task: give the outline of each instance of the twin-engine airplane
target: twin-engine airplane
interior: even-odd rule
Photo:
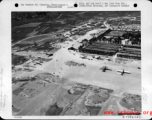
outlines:
[[[112,71],[112,69],[110,69],[106,66],[104,66],[101,68],[99,69],[102,70],[103,72],[107,72],[105,71],[108,70]]]
[[[130,71],[126,71],[123,69],[121,70],[117,70],[117,73],[118,71],[120,75],[122,75],[126,73],[127,74],[131,74],[131,72]],[[101,72],[106,72],[106,70],[108,70],[112,71],[112,69],[110,69],[106,66],[104,66],[101,68],[99,69],[103,71]]]
[[[127,71],[126,72],[123,68],[123,70],[117,70],[117,73],[118,71],[120,75],[122,75],[126,73],[127,74],[131,74],[131,72]]]

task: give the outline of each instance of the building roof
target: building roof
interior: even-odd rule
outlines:
[[[141,46],[139,45],[124,45],[125,48],[137,48],[141,49]]]
[[[128,48],[124,47],[123,49],[127,51],[137,51],[141,52],[141,49],[135,48]]]
[[[117,53],[128,54],[132,54],[137,55],[141,55],[141,53],[139,52],[128,52],[124,51],[120,51]]]
[[[103,49],[92,47],[88,47],[84,49],[86,50],[90,50],[91,52],[91,50],[104,52],[113,52],[113,53],[117,51],[115,50]]]
[[[119,48],[113,47],[101,46],[90,45],[86,47],[93,48],[106,49],[117,50]]]
[[[112,31],[105,36],[121,36],[126,32],[122,31]]]
[[[98,46],[103,46],[116,47],[120,47],[122,45],[116,44],[106,43],[96,42],[92,44]]]
[[[120,53],[121,55],[133,56],[138,57],[136,56],[141,57],[141,55],[140,55],[127,53]],[[119,54],[119,53],[118,53],[118,54]]]

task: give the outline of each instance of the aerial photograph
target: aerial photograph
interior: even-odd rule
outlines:
[[[140,114],[142,110],[141,93],[141,15],[140,11],[51,11],[41,12],[35,11],[27,12],[19,11],[11,13],[11,39],[12,73],[12,115],[15,116],[121,116],[120,111],[134,111]],[[112,113],[105,112],[110,110]]]

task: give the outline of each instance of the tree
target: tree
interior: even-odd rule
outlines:
[[[50,46],[50,42],[48,41],[44,43],[44,47],[47,48],[51,47]]]
[[[38,45],[34,40],[34,43],[33,43],[35,47]]]

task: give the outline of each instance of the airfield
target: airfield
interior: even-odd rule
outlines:
[[[114,111],[115,115],[117,115],[117,111],[121,111],[125,110],[128,111],[133,110],[141,112],[141,69],[137,68],[141,67],[141,60],[132,60],[124,59],[124,61],[114,56],[105,56],[99,55],[103,59],[98,60],[91,54],[82,53],[77,51],[67,49],[73,46],[78,46],[82,40],[92,38],[91,34],[101,32],[106,30],[109,28],[97,28],[87,32],[87,33],[83,35],[79,35],[74,39],[71,37],[67,38],[64,42],[56,41],[59,38],[54,36],[54,34],[39,35],[34,37],[26,38],[16,42],[13,46],[20,44],[32,44],[36,40],[40,42],[46,41],[53,40],[53,46],[49,53],[52,56],[48,56],[45,51],[35,51],[27,50],[19,51],[13,50],[13,54],[27,57],[32,56],[34,57],[24,63],[16,66],[16,72],[15,69],[12,73],[12,77],[14,78],[14,82],[12,83],[13,97],[12,104],[13,102],[13,115],[18,116],[29,116],[60,115],[81,115],[85,116],[92,115],[104,115],[104,111]],[[123,70],[130,71],[131,74],[127,74],[121,75],[117,70]],[[111,69],[103,73],[101,69],[104,65]],[[125,93],[129,96],[135,96],[125,98]],[[40,64],[37,64],[37,61],[44,61]],[[124,98],[125,99],[131,102],[125,102]],[[28,65],[27,70],[24,67]],[[138,98],[140,100],[135,100]]]

